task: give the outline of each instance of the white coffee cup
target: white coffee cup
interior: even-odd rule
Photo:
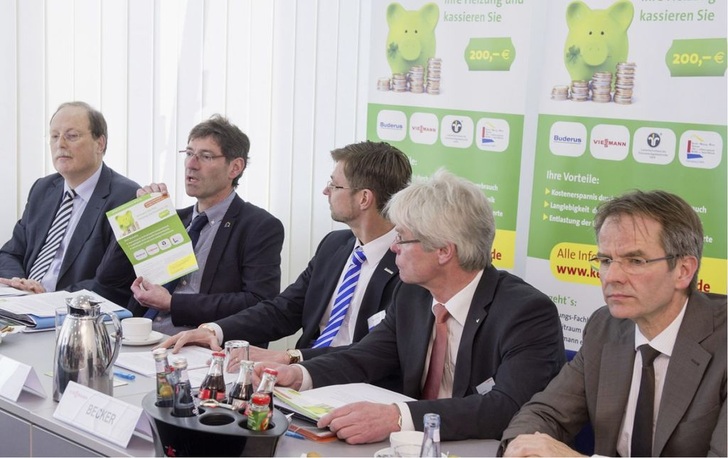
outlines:
[[[125,340],[138,342],[147,340],[152,332],[152,320],[148,318],[138,317],[125,318],[121,321],[123,337]]]
[[[424,437],[424,433],[421,431],[399,431],[390,433],[390,446],[393,451],[398,447],[402,445],[414,445],[418,447],[421,446]]]

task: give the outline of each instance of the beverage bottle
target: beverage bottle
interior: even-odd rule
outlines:
[[[241,361],[240,364],[239,373],[236,382],[233,384],[229,393],[229,398],[228,403],[232,405],[235,409],[246,409],[253,393],[253,386],[252,382],[253,378],[253,371],[254,363],[250,361]]]
[[[199,394],[198,396],[200,400],[212,399],[219,402],[226,402],[226,386],[223,374],[223,363],[226,355],[222,352],[212,352],[212,361],[208,370],[208,372],[201,384]]]
[[[270,368],[264,369],[261,381],[255,393],[264,393],[269,395],[269,409],[268,416],[269,420],[272,417],[274,404],[273,403],[273,390],[277,379],[278,371]],[[250,414],[250,408],[251,404],[249,403],[247,408],[245,414],[249,416]]]
[[[419,457],[440,457],[440,415],[433,413],[428,413],[423,416],[424,431],[424,435]]]
[[[156,405],[159,407],[172,407],[173,403],[174,391],[167,377],[172,370],[171,366],[169,364],[167,354],[167,349],[163,348],[158,348],[153,351],[153,356],[155,361],[156,371],[157,398]]]
[[[198,411],[193,399],[191,386],[187,370],[187,362],[186,358],[180,357],[174,361],[173,365],[174,371],[172,375],[174,392],[172,415],[179,417],[189,417],[198,415]]]
[[[270,394],[257,392],[253,394],[253,395],[249,404],[248,404],[250,412],[247,419],[247,426],[250,431],[265,431],[268,427],[271,410],[269,406]]]

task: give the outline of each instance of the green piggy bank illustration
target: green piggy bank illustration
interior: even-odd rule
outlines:
[[[412,66],[420,65],[426,68],[428,59],[435,56],[436,46],[436,40],[434,31],[439,18],[439,7],[433,3],[426,4],[417,11],[407,11],[398,3],[393,3],[388,6],[386,11],[389,30],[387,41],[387,60],[393,73],[407,73]]]
[[[125,213],[117,215],[115,217],[123,236],[125,236],[139,229],[139,224],[135,220],[130,210],[125,212]]]
[[[628,0],[619,0],[604,10],[593,10],[583,2],[578,0],[573,2],[567,7],[566,18],[569,31],[564,48],[565,58],[565,65],[572,80],[590,80],[595,72],[602,71],[615,72],[616,64],[627,60],[629,47],[627,31],[633,19],[634,13],[634,5]]]

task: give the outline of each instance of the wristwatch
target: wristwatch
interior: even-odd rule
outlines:
[[[301,361],[302,359],[302,354],[300,350],[296,349],[287,349],[286,352],[288,356],[289,359],[288,364],[295,364]]]

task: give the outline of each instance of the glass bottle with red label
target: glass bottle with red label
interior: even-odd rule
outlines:
[[[223,366],[225,355],[223,352],[212,352],[212,361],[208,370],[208,372],[200,386],[198,398],[202,400],[212,399],[219,402],[224,403],[227,397],[226,390],[226,386],[223,374]]]

